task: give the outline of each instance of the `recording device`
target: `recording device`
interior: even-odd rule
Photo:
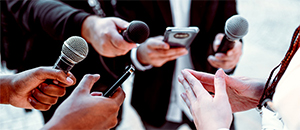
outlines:
[[[108,97],[112,96],[118,87],[124,83],[122,82],[124,82],[134,73],[135,69],[132,65],[131,65],[127,67],[124,74],[109,88],[106,90],[105,90],[103,95],[104,97]]]
[[[147,24],[141,21],[133,20],[135,21],[130,22],[130,24],[127,28],[127,29],[121,32],[121,34],[126,41],[132,43],[141,43],[145,41],[149,36],[150,33],[149,28]]]
[[[199,32],[199,28],[197,27],[167,27],[164,34],[164,38],[163,41],[169,44],[171,48],[180,47],[190,48],[189,47],[190,45],[198,33]]]
[[[88,45],[86,41],[81,37],[77,36],[72,36],[65,41],[62,47],[61,54],[53,67],[55,69],[59,69],[63,70],[66,74],[72,69],[74,65],[86,58],[86,57],[88,53]]]
[[[245,36],[248,32],[248,24],[247,20],[239,15],[235,15],[231,17],[226,21],[224,31],[225,31],[225,35],[221,42],[219,47],[218,48],[216,52],[226,53],[226,52],[234,47],[235,43],[234,41],[238,40]]]

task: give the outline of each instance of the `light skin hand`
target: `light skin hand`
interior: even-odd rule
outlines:
[[[215,93],[214,97],[209,94],[202,85],[192,74],[185,70],[183,70],[181,75],[178,78],[179,82],[185,87],[186,92],[181,95],[184,100],[189,108],[193,116],[194,122],[198,130],[215,130],[221,128],[229,128],[232,121],[232,113],[228,98],[226,91],[225,74],[222,70],[218,70],[214,78],[215,82]]]
[[[217,53],[213,56],[214,55],[210,55],[207,59],[210,64],[214,67],[217,68],[228,69],[232,69],[236,66],[239,61],[240,58],[242,54],[242,44],[238,39],[235,43],[234,48],[228,51],[227,52],[226,54],[222,53]],[[217,50],[224,36],[224,34],[220,33],[218,34],[217,34],[213,43],[213,47],[214,51],[218,51]]]
[[[166,63],[166,62],[174,60],[179,57],[188,53],[187,49],[185,48],[170,48],[169,44],[166,43],[161,40],[163,40],[163,36],[158,36],[150,38],[149,38],[143,43],[138,47],[137,52],[137,58],[139,62],[145,65],[152,65],[155,67],[160,67]]]
[[[229,99],[232,109],[233,112],[236,112],[248,110],[254,108],[258,105],[260,97],[262,95],[265,82],[265,80],[259,79],[250,78],[238,76],[231,76],[225,75],[226,88]],[[188,69],[185,71],[187,71],[193,75],[196,79],[200,81],[203,86],[207,91],[215,93],[214,82],[214,75],[208,73],[195,71],[193,70]]]
[[[124,55],[133,48],[136,47],[136,43],[129,43],[125,41],[120,33],[121,30],[125,30],[128,27],[129,23],[119,18],[111,17],[102,18],[98,16],[88,16],[84,21],[82,27],[81,34],[84,39],[93,46],[96,51],[101,55],[105,56],[106,57],[114,57]]]
[[[125,92],[120,88],[117,89],[113,96],[109,98],[103,97],[101,93],[97,92],[90,94],[90,91],[93,85],[101,76],[97,74],[92,75],[88,74],[89,75],[85,75],[83,79],[69,97],[59,106],[51,120],[47,123],[43,129],[109,129],[114,127],[117,123],[117,117],[119,109],[125,98]]]
[[[74,76],[70,72],[66,75],[63,71],[54,69],[50,67],[40,67],[29,70],[13,75],[7,76],[11,78],[10,83],[7,85],[9,89],[8,100],[9,98],[8,104],[18,107],[30,109],[48,110],[51,106],[51,105],[55,104],[59,97],[65,95],[65,88],[75,84],[76,80]],[[50,85],[43,83],[48,79],[52,79],[54,83]],[[45,93],[40,91],[40,90],[45,91]],[[41,89],[36,89],[39,87]]]

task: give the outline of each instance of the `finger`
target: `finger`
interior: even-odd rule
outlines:
[[[219,60],[214,57],[215,56],[210,55],[207,59],[210,64],[214,67],[217,68],[221,68],[222,66],[223,63],[224,65],[224,61]]]
[[[218,51],[217,50],[224,36],[224,34],[222,33],[218,33],[215,37],[214,41],[213,42],[213,47],[214,51]]]
[[[184,101],[190,110],[191,107],[191,104],[188,98],[186,93],[182,93],[181,96]]]
[[[46,111],[50,109],[51,105],[47,105],[39,102],[35,99],[33,97],[29,97],[28,100],[30,104],[31,104],[33,108],[43,111]]]
[[[75,85],[77,81],[75,76],[70,72],[69,73],[68,71],[67,76],[73,80],[73,84],[71,85]]]
[[[135,43],[129,43],[123,39],[122,35],[121,35],[116,31],[118,30],[111,30],[111,35],[110,35],[111,37],[109,38],[112,45],[113,45],[114,49],[116,49],[119,53],[117,54],[121,55],[124,55],[130,50],[133,48],[137,47]]]
[[[220,69],[216,72],[215,76],[214,80],[215,79],[214,85],[215,83],[215,98],[216,100],[221,99],[225,99],[223,98],[227,97],[226,87],[225,78],[225,74],[223,70],[221,69]]]
[[[214,83],[214,75],[209,73],[197,71],[190,69],[184,69],[190,73],[203,84],[204,83],[209,85],[213,85]]]
[[[49,67],[39,67],[37,68],[36,69],[36,70],[33,75],[37,77],[38,79],[42,80],[51,79],[56,80],[60,82],[68,85],[71,85],[75,82],[70,78],[68,78],[66,74],[61,70],[54,69]]]
[[[91,89],[95,82],[99,80],[100,76],[99,74],[86,74],[82,79],[78,85],[75,89],[74,91],[81,93],[88,94],[89,94]]]
[[[232,56],[227,56],[226,54],[222,53],[217,53],[213,56],[217,59],[220,60],[231,60],[232,58]]]
[[[211,55],[210,55],[207,60],[208,60],[208,61],[213,67],[218,68],[229,69],[233,69],[236,65],[238,63],[238,59],[235,59],[236,57],[225,58],[226,60],[221,59],[217,59],[217,58]],[[233,59],[230,59],[231,58]]]
[[[169,44],[166,43],[160,40],[156,39],[149,39],[149,43],[150,42],[152,43],[147,44],[147,47],[150,49],[156,50],[157,49],[167,50],[171,48],[170,47]]]
[[[32,96],[33,97],[37,100],[35,101],[37,101],[44,104],[52,105],[56,103],[58,99],[58,97],[55,97],[47,95],[42,92],[38,89],[37,88],[33,91]]]
[[[92,91],[91,96],[102,96],[104,94],[101,92],[93,92]]]
[[[196,101],[196,96],[192,89],[190,85],[183,76],[184,75],[179,75],[178,78],[179,81],[183,86],[186,92],[187,96],[189,100],[189,101],[194,102],[192,101]]]
[[[196,97],[200,96],[204,95],[202,96],[206,96],[210,97],[210,94],[207,92],[199,81],[199,80],[196,79],[192,74],[185,70],[182,70],[181,72],[183,76],[188,83],[191,87],[191,88],[195,94],[196,96]]]
[[[126,21],[119,18],[112,18],[112,20],[118,29],[123,30],[125,30],[129,25],[130,24]]]
[[[168,50],[157,50],[158,54],[157,52],[157,56],[163,58],[178,57],[184,55],[188,53],[188,50],[185,48],[172,48]]]
[[[65,87],[61,87],[51,84],[42,83],[39,87],[39,90],[43,92],[45,94],[51,96],[59,97],[64,96],[66,92],[66,88]]]
[[[116,88],[116,92],[110,97],[113,99],[119,104],[120,107],[123,102],[125,98],[125,94],[123,90],[122,90],[119,86],[117,90]]]

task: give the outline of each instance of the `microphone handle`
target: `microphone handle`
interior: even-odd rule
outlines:
[[[73,68],[75,64],[73,64],[69,62],[61,55],[61,57],[60,55],[53,67],[53,69],[55,69],[64,70],[62,71],[66,74]],[[46,79],[44,83],[51,84],[53,83],[53,80],[51,79]]]
[[[55,69],[59,69],[65,71],[63,72],[67,74],[72,68],[73,68],[75,64],[73,64],[67,60],[61,55],[60,55],[58,59],[54,65],[53,68]]]
[[[225,53],[226,54],[228,50],[232,49],[234,47],[235,43],[236,42],[228,40],[227,36],[225,35],[220,44],[220,45],[215,53],[220,53],[218,52]]]

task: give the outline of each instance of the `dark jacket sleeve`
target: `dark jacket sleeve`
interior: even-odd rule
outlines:
[[[76,9],[69,6],[59,1],[53,0],[35,0],[31,1],[27,0],[22,1],[16,0],[9,0],[6,2],[8,11],[11,13],[19,25],[25,30],[29,32],[35,32],[44,31],[54,39],[57,40],[64,40],[71,36],[76,35],[81,36],[81,26],[83,21],[89,14],[81,10]]]

